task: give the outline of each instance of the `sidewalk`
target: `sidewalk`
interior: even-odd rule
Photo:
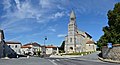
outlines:
[[[105,62],[116,63],[120,64],[120,61],[117,61],[109,59],[104,59],[100,57],[98,59]]]
[[[77,57],[81,57],[81,55],[61,55],[63,56],[59,55],[51,55],[50,58],[70,58]]]

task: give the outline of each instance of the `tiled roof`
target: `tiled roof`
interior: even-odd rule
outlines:
[[[32,48],[29,46],[21,46],[21,48]]]
[[[39,46],[40,48],[41,45],[35,42],[34,43],[30,43],[23,45],[26,46],[31,45],[35,46]]]
[[[46,48],[57,48],[54,46],[46,46]]]
[[[8,44],[22,44],[20,42],[8,41],[4,43]]]
[[[94,44],[94,41],[87,41],[86,45],[87,44]]]

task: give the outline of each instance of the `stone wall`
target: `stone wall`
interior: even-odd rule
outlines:
[[[102,47],[102,57],[106,59],[116,60],[120,61],[120,45],[113,45],[113,47],[111,48],[105,47],[107,46]]]

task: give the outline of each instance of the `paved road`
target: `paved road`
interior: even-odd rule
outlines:
[[[97,58],[100,56],[97,55],[101,52],[100,51],[96,51],[98,52],[95,52],[91,54],[83,56],[77,57],[72,58],[75,59],[80,59],[81,61],[81,59],[94,61],[101,61]]]
[[[97,58],[98,58],[96,54],[99,52],[97,52],[86,56],[74,58],[43,58],[35,57],[25,58],[11,59],[5,60],[7,59],[0,59],[0,65],[120,65],[120,64],[111,63],[99,61]]]
[[[27,59],[29,58],[25,58],[13,59],[0,59],[0,65],[53,65],[53,63],[47,59],[34,57],[30,57],[32,58]]]
[[[55,65],[120,65],[120,64],[111,63],[98,61],[93,61],[83,60],[79,60],[66,58],[49,58],[50,61]]]

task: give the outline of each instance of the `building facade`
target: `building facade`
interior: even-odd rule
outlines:
[[[22,44],[19,42],[7,41],[6,43],[9,48],[10,48],[15,52],[17,53],[15,54],[21,54],[21,48]]]
[[[4,34],[3,30],[0,30],[0,58],[3,57],[8,57],[12,58],[17,56],[17,54],[12,48],[8,46],[6,42],[4,40]]]
[[[86,48],[87,50],[86,46],[87,48],[86,43],[89,41],[93,42],[92,44],[94,45],[94,41],[92,39],[92,38],[88,33],[78,30],[76,22],[76,16],[73,10],[72,11],[70,14],[70,17],[69,21],[70,21],[68,25],[68,34],[65,38],[65,51],[64,49],[65,53],[69,53],[80,52],[87,52],[87,51]],[[92,49],[91,51],[93,51]]]
[[[29,43],[22,46],[21,49],[22,54],[35,55],[36,55],[38,51],[41,51],[41,45],[35,42],[31,43]]]
[[[57,53],[57,47],[53,46],[49,46],[51,45],[47,46],[46,47],[46,54],[52,54],[53,55]]]

